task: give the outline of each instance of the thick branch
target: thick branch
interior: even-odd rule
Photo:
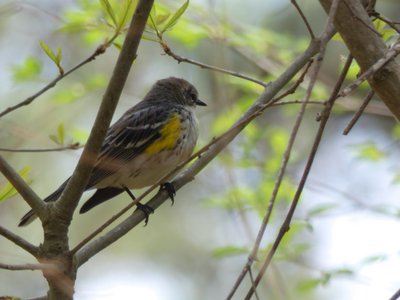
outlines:
[[[320,49],[320,40],[313,40],[308,47],[279,78],[266,87],[264,91],[256,101],[232,126],[224,136],[215,143],[190,167],[184,172],[179,175],[172,183],[177,190],[184,185],[189,182],[232,141],[255,117],[259,115],[266,106],[276,95],[308,62]],[[76,254],[77,260],[77,264],[80,265],[84,263],[98,252],[105,248],[124,235],[131,229],[143,220],[145,217],[142,212],[138,211],[101,237],[89,243],[85,246]],[[162,204],[168,197],[166,193],[162,192],[153,197],[147,204],[154,208]]]
[[[115,67],[110,81],[105,93],[91,133],[77,166],[61,198],[57,203],[60,212],[70,220],[85,186],[87,183],[94,164],[109,126],[121,93],[136,55],[139,43],[146,24],[149,13],[153,4],[151,0],[147,1],[141,0],[138,5],[129,28],[123,45]]]
[[[369,18],[367,12],[360,1],[348,1],[344,0],[339,2],[338,10],[334,20],[335,29],[339,32],[351,53],[361,68],[362,72],[364,72],[374,65],[378,60],[384,57],[388,50],[384,42],[381,37],[371,30],[374,26]],[[381,69],[372,76],[368,81],[371,87],[386,105],[397,119],[400,120],[400,67],[395,60],[391,60]],[[329,10],[333,0],[319,0],[326,11],[330,11]]]

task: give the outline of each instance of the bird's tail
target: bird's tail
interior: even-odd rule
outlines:
[[[48,202],[52,202],[57,200],[61,195],[68,182],[69,179],[68,179],[55,191],[44,199],[43,201]],[[36,213],[32,210],[30,210],[22,217],[19,224],[17,225],[20,227],[29,225],[32,221],[34,221],[37,217]]]

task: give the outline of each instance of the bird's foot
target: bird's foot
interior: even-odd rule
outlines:
[[[148,205],[138,202],[136,203],[137,209],[143,212],[145,216],[145,227],[148,223],[149,217],[149,215],[154,213],[154,209]]]
[[[168,195],[171,200],[172,204],[171,205],[175,204],[174,203],[174,196],[176,195],[176,191],[172,183],[168,182],[165,183],[160,186],[160,190],[163,189],[167,192]]]

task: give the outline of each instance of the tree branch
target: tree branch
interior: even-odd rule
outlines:
[[[10,231],[5,228],[1,226],[0,227],[0,235],[4,237],[23,249],[34,256],[37,257],[38,252],[38,248],[35,246],[31,244],[24,239]]]
[[[88,63],[94,60],[98,56],[104,53],[106,50],[118,36],[117,32],[110,40],[103,44],[97,47],[95,51],[87,58],[74,67],[67,71],[59,75],[44,87],[33,95],[29,97],[17,104],[13,106],[9,107],[0,113],[0,118],[9,113],[21,107],[31,104],[34,100],[47,91],[52,88],[55,87],[58,82],[67,76],[83,66]]]
[[[328,100],[324,109],[321,113],[321,122],[319,127],[303,173],[297,189],[290,206],[287,214],[271,247],[252,286],[249,289],[248,293],[244,299],[249,300],[255,291],[255,289],[263,277],[284,236],[288,231],[290,227],[290,224],[297,206],[299,202],[301,194],[303,190],[312,166],[327,123],[334,103],[349,69],[351,64],[352,58],[353,57],[349,56],[338,80]],[[312,82],[307,93],[307,98],[311,95],[312,87]],[[314,72],[315,76],[318,74]]]
[[[348,1],[344,0],[339,2],[338,11],[334,19],[334,23],[335,29],[339,32],[351,53],[361,68],[362,72],[370,68],[389,51],[381,38],[375,32],[371,31],[371,27],[374,27],[369,17],[367,12],[360,1]],[[400,120],[400,67],[395,60],[390,60],[386,65],[372,76],[368,81],[370,85],[375,92],[382,100],[398,120]],[[319,1],[327,12],[332,4],[332,0],[321,0]]]
[[[69,150],[75,150],[79,149],[83,147],[80,143],[76,142],[76,143],[71,144],[64,146],[63,146],[56,148],[50,148],[44,149],[46,148],[40,149],[20,149],[4,148],[0,148],[0,152],[4,152],[23,153],[36,153],[51,152],[55,152]]]
[[[0,171],[8,180],[14,187],[40,218],[44,210],[46,205],[40,198],[29,186],[21,177],[7,162],[1,155],[0,157]]]
[[[371,100],[375,93],[371,90],[367,95],[363,101],[363,102],[359,108],[354,115],[349,123],[343,131],[343,135],[347,135],[359,119],[367,106]]]
[[[0,269],[13,270],[11,271],[28,270],[33,270],[31,271],[38,270],[50,270],[56,268],[56,265],[52,264],[46,264],[42,263],[36,264],[28,264],[16,265],[12,265],[8,264],[0,263]]]
[[[154,1],[152,0],[147,1],[141,0],[138,4],[130,25],[123,45],[108,86],[105,93],[89,138],[81,156],[77,166],[62,195],[56,205],[61,213],[67,220],[71,220],[73,212],[88,181],[99,151],[109,126],[120,96],[123,88],[136,55],[143,31],[146,25],[147,19]]]
[[[165,53],[169,56],[173,58],[179,63],[183,62],[198,66],[199,67],[203,69],[207,69],[240,78],[256,83],[264,87],[265,87],[269,84],[265,82],[241,73],[229,70],[214,66],[206,64],[190,59],[180,56],[172,51],[168,45],[162,40],[161,39],[160,43]]]
[[[264,91],[255,102],[231,127],[225,134],[214,143],[202,154],[198,160],[186,170],[178,175],[172,183],[177,190],[189,182],[233,140],[256,116],[260,115],[270,102],[276,95],[308,62],[320,49],[320,40],[313,40],[305,51],[286,69],[284,73],[273,82],[266,87]],[[77,252],[76,256],[78,266],[84,263],[94,255],[114,242],[125,234],[144,219],[144,215],[141,211],[137,211],[103,236],[89,243]],[[147,204],[154,208],[156,208],[164,202],[169,196],[164,192],[161,192],[152,198]]]

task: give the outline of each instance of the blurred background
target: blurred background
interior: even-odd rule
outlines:
[[[138,226],[124,237],[97,255],[79,269],[76,287],[76,299],[141,299],[146,300],[225,299],[245,263],[266,210],[276,176],[299,105],[291,104],[270,108],[243,132],[228,148],[190,183],[180,190],[172,207],[167,202],[151,216],[147,227]],[[258,291],[261,299],[388,299],[400,286],[400,241],[397,237],[400,229],[399,178],[398,159],[400,128],[380,101],[375,98],[348,136],[341,134],[369,89],[363,84],[359,90],[338,101],[326,131],[290,230],[284,239]],[[183,17],[163,36],[170,48],[178,55],[252,76],[267,82],[279,76],[307,46],[309,38],[303,22],[289,1],[192,0]],[[23,100],[40,89],[58,75],[57,68],[40,47],[39,39],[53,49],[62,48],[62,66],[68,70],[89,56],[103,42],[114,34],[98,1],[83,0],[51,1],[46,0],[18,1],[0,0],[0,111]],[[19,109],[0,119],[0,147],[12,149],[54,148],[86,140],[118,54],[118,48],[112,46],[101,56],[64,79],[30,105]],[[115,115],[114,120],[142,98],[156,80],[170,76],[182,77],[193,83],[208,106],[197,110],[200,123],[199,148],[226,129],[256,100],[262,89],[257,84],[176,61],[164,53],[150,31],[143,41]],[[71,174],[79,158],[80,149],[58,152],[34,153],[0,152],[13,167],[25,174],[32,188],[44,198],[55,189]],[[275,238],[294,193],[319,124],[315,119],[323,105],[309,105],[259,256],[261,262]],[[0,271],[0,294],[29,298],[44,296],[47,286],[39,271]],[[131,200],[123,195],[83,215],[76,214],[70,232],[70,245],[74,246]],[[311,100],[325,101],[335,82],[347,52],[339,37],[329,44],[317,86]],[[41,243],[43,234],[38,221],[26,228],[18,228],[16,224],[29,207],[20,196],[15,196],[0,203],[0,224],[36,244]],[[0,236],[0,262],[11,264],[33,263],[35,259]],[[322,30],[326,17],[319,4],[309,0],[298,0],[299,5],[317,34]],[[400,19],[400,2],[379,0],[376,10],[393,21]],[[160,18],[176,11],[185,1],[159,1],[156,12]],[[305,93],[305,85],[284,100],[301,100]],[[242,299],[249,287],[248,277],[233,299]],[[348,83],[359,71],[354,64]],[[0,176],[0,188],[7,182]],[[110,1],[118,9],[117,1]],[[381,23],[383,30],[390,30]]]

